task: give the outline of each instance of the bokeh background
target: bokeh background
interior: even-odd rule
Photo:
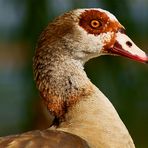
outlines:
[[[34,83],[32,71],[32,59],[38,36],[46,25],[56,16],[64,12],[75,8],[98,7],[106,9],[113,13],[127,29],[126,31],[129,36],[134,40],[136,44],[148,53],[148,0],[77,0],[10,0],[0,0],[0,136],[19,133],[30,130],[37,129],[43,129],[49,126],[48,120],[44,116],[39,95]],[[148,66],[134,61],[119,57],[114,57],[104,56],[92,60],[86,64],[85,68],[89,77],[106,95],[114,105],[130,132],[136,144],[137,148],[148,148]]]

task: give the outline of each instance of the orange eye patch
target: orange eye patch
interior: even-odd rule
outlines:
[[[115,20],[110,19],[108,15],[104,12],[102,12],[98,10],[85,10],[80,16],[79,24],[81,27],[87,31],[87,33],[96,35],[96,36],[102,33],[111,32],[115,32],[120,28],[124,28]]]

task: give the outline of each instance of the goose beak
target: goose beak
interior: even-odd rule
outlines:
[[[107,51],[112,54],[124,56],[134,60],[137,61],[144,63],[148,63],[148,55],[146,55],[146,53],[136,46],[132,40],[124,33],[119,31],[119,32],[116,33],[115,42],[113,46],[114,47],[112,47]]]

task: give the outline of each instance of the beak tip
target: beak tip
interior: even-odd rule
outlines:
[[[146,54],[146,56],[144,60],[143,60],[145,64],[148,64],[148,54]]]
[[[148,54],[145,55],[147,55],[147,59],[145,63],[148,64]]]

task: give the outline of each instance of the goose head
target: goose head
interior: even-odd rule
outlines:
[[[48,26],[42,34],[41,40],[40,40],[38,45],[41,46],[54,46],[54,44],[58,44],[60,47],[59,42],[63,43],[65,47],[62,48],[66,51],[62,51],[66,53],[68,53],[75,59],[79,60],[84,63],[91,58],[96,57],[102,55],[119,55],[127,57],[137,61],[142,62],[144,63],[148,61],[148,58],[146,54],[136,46],[132,40],[125,34],[125,29],[119,22],[114,15],[113,15],[107,11],[100,9],[78,9],[66,13],[56,19],[51,23]]]
[[[125,33],[125,29],[119,22],[116,17],[107,11],[100,9],[78,9],[65,13],[58,17],[51,23],[50,23],[42,33],[38,42],[35,54],[34,63],[34,70],[35,78],[37,86],[49,109],[54,115],[58,117],[64,114],[62,110],[66,110],[65,105],[68,99],[73,101],[78,100],[78,96],[83,97],[85,92],[82,90],[88,90],[88,85],[85,84],[89,81],[89,79],[85,79],[86,75],[83,71],[83,66],[89,59],[103,55],[117,55],[124,56],[129,58],[140,62],[147,63],[148,61],[148,57],[145,52],[138,48],[134,43]],[[82,88],[82,85],[87,87],[87,89]],[[89,94],[88,91],[85,94]]]

